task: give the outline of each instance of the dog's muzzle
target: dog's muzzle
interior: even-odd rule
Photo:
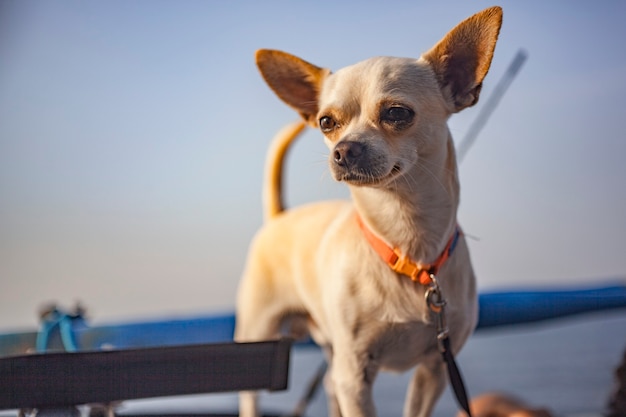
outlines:
[[[336,144],[332,152],[330,160],[331,164],[331,170],[336,181],[345,181],[357,185],[361,185],[375,181],[377,177],[366,145],[361,142],[345,140]]]
[[[354,185],[374,185],[385,181],[391,176],[397,173],[392,169],[388,168],[386,159],[370,148],[368,144],[360,141],[344,140],[336,144],[332,151],[330,159],[333,177],[338,181],[344,181]]]

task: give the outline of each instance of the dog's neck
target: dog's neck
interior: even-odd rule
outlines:
[[[421,156],[417,165],[407,174],[408,178],[400,178],[385,188],[360,187],[352,186],[351,191],[356,209],[367,225],[376,234],[418,262],[431,263],[444,248],[456,226],[456,217],[459,201],[459,185],[454,146],[449,133],[446,143],[430,154]]]

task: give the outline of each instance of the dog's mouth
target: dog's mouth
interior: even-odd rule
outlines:
[[[355,169],[341,172],[336,172],[336,180],[346,182],[351,185],[360,186],[385,186],[403,174],[403,170],[400,164],[396,164],[387,172],[382,173],[376,170]]]

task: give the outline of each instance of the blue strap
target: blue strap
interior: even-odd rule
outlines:
[[[458,242],[461,233],[460,231],[460,227],[457,225],[455,229],[455,231],[453,239],[451,243],[448,252],[449,257],[454,251]]]
[[[37,335],[35,347],[37,352],[42,353],[47,351],[51,336],[56,328],[58,328],[60,335],[63,347],[68,352],[75,352],[78,350],[73,331],[73,322],[78,319],[82,319],[81,313],[69,314],[61,311],[55,307],[52,311],[46,313],[42,318],[42,326]]]

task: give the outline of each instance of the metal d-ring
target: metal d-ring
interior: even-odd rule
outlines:
[[[435,313],[439,313],[445,307],[446,303],[439,285],[435,275],[434,274],[430,274],[431,283],[427,289],[425,293],[425,297],[427,304],[431,311]]]
[[[445,313],[445,308],[446,302],[444,298],[440,287],[434,274],[430,274],[431,282],[425,294],[426,302],[430,310],[436,315],[437,323],[437,338],[440,351],[444,352],[445,348],[443,344],[444,340],[448,338],[449,333]]]

